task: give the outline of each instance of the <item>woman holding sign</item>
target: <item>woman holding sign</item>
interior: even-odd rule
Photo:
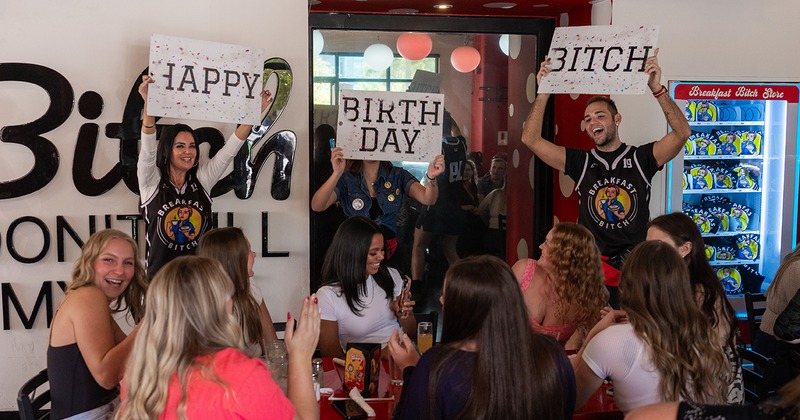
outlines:
[[[401,167],[394,167],[390,162],[371,160],[355,160],[350,162],[348,171],[342,148],[334,147],[331,151],[331,161],[333,172],[326,182],[314,193],[311,203],[312,209],[317,212],[324,211],[334,203],[340,200],[342,210],[347,217],[358,216],[366,217],[379,225],[387,243],[386,258],[390,259],[397,247],[396,233],[397,231],[396,220],[406,194],[423,205],[434,205],[438,197],[438,186],[435,178],[445,171],[444,156],[438,154],[430,164],[426,172],[427,181],[425,187],[410,173]]]
[[[144,75],[138,90],[144,101],[140,154],[137,166],[137,173],[141,206],[146,225],[148,246],[147,261],[147,276],[151,280],[161,266],[181,255],[194,254],[200,237],[209,227],[211,218],[211,203],[210,190],[221,177],[249,135],[253,125],[240,124],[234,133],[214,157],[203,163],[199,164],[196,134],[189,126],[182,124],[167,126],[162,131],[160,140],[156,139],[155,118],[147,113],[147,103],[149,84],[155,82],[150,76]],[[271,94],[267,91],[262,91],[262,113],[271,102]]]

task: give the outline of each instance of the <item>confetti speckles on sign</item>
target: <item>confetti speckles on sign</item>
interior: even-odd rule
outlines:
[[[341,90],[339,99],[338,124],[336,145],[342,148],[346,159],[429,162],[441,153],[441,144],[443,132],[444,104],[444,95],[425,93],[370,91]]]
[[[264,50],[234,45],[154,34],[151,39],[150,54],[150,72],[155,82],[149,87],[148,112],[155,116],[160,116],[208,121],[256,124],[260,121],[262,80]]]
[[[542,81],[539,88],[539,93],[600,94],[641,94],[646,92],[648,75],[644,71],[645,60],[655,54],[659,30],[658,26],[586,26],[582,27],[562,27],[556,28],[548,55],[551,61],[550,73]]]

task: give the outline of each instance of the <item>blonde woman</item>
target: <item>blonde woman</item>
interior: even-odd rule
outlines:
[[[289,360],[288,401],[263,363],[242,353],[242,331],[232,314],[234,286],[218,261],[198,256],[183,256],[175,259],[162,268],[151,283],[147,298],[147,310],[128,365],[122,393],[122,404],[115,417],[119,419],[184,418],[229,418],[318,419],[318,406],[315,400],[311,378],[311,359],[318,340],[319,328],[319,312],[313,296],[305,299],[297,331],[290,316],[285,337]]]
[[[689,281],[688,269],[677,251],[669,244],[658,241],[646,241],[635,247],[624,263],[619,288],[621,310],[610,311],[590,332],[586,343],[573,361],[577,384],[577,407],[581,407],[608,377],[614,382],[615,402],[623,412],[658,402],[685,400],[709,404],[726,404],[730,370],[726,356],[718,344],[712,324],[695,303],[695,293]]]
[[[117,396],[117,386],[122,378],[125,364],[132,347],[137,327],[127,337],[112,317],[112,313],[127,311],[134,321],[138,322],[144,313],[143,298],[147,286],[143,267],[139,261],[136,243],[126,234],[116,230],[108,229],[96,233],[89,238],[72,270],[72,281],[52,321],[47,357],[47,366],[52,400],[51,418],[61,418],[76,416],[87,418],[101,417],[113,410],[113,402]]]
[[[568,349],[576,349],[580,347],[584,336],[599,319],[600,310],[608,303],[608,292],[605,287],[599,251],[591,234],[586,228],[574,223],[558,223],[548,232],[544,243],[540,244],[541,256],[539,260],[523,259],[517,262],[512,269],[520,285],[528,311],[530,323],[535,330],[551,336]]]
[[[219,261],[233,282],[235,291],[233,298],[233,311],[244,334],[245,353],[252,357],[257,357],[265,354],[262,342],[278,340],[270,314],[260,290],[252,281],[255,253],[251,248],[251,244],[240,228],[236,227],[225,227],[210,230],[201,239],[197,254]]]

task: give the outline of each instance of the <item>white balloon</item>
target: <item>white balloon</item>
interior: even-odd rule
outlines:
[[[324,38],[319,30],[313,30],[313,52],[314,56],[319,55],[322,51],[324,47]]]
[[[373,44],[366,48],[364,52],[364,59],[367,66],[373,70],[378,71],[384,71],[392,64],[394,57],[393,51],[386,44]]]
[[[499,41],[499,46],[501,50],[504,54],[508,56],[509,54],[509,35],[505,34],[504,34],[500,36]]]

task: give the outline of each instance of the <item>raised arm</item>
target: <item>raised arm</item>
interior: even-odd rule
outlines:
[[[319,418],[319,408],[315,398],[312,381],[311,360],[318,343],[320,332],[320,315],[316,296],[312,295],[304,300],[299,321],[289,317],[285,334],[285,339],[288,356],[288,387],[287,391],[288,397],[296,409],[296,418],[306,420]],[[293,328],[298,324],[297,329]]]
[[[563,146],[558,146],[542,137],[542,131],[545,109],[550,96],[548,93],[539,93],[536,97],[530,112],[524,124],[522,135],[522,142],[538,157],[549,166],[561,172],[565,171],[566,157],[566,150]],[[550,72],[547,67],[549,64],[549,57],[541,63],[537,78],[538,83],[541,84],[541,80]]]
[[[658,50],[657,48],[654,56],[648,58],[645,69],[649,76],[648,82],[648,86],[658,102],[672,131],[654,144],[653,151],[654,156],[659,166],[663,165],[673,159],[682,149],[686,141],[691,134],[691,129],[684,113],[671,98],[666,88],[661,83],[661,76],[662,72],[657,59]]]
[[[430,164],[426,172],[427,181],[425,186],[415,182],[410,186],[409,194],[413,199],[419,202],[423,205],[434,205],[438,198],[438,187],[436,179],[438,175],[443,174],[445,167],[445,163],[443,155],[437,155]]]
[[[314,194],[311,201],[311,207],[313,211],[320,212],[325,210],[333,204],[338,198],[335,189],[337,183],[344,172],[346,162],[341,148],[335,146],[331,151],[331,163],[333,170],[331,175],[320,187]]]

